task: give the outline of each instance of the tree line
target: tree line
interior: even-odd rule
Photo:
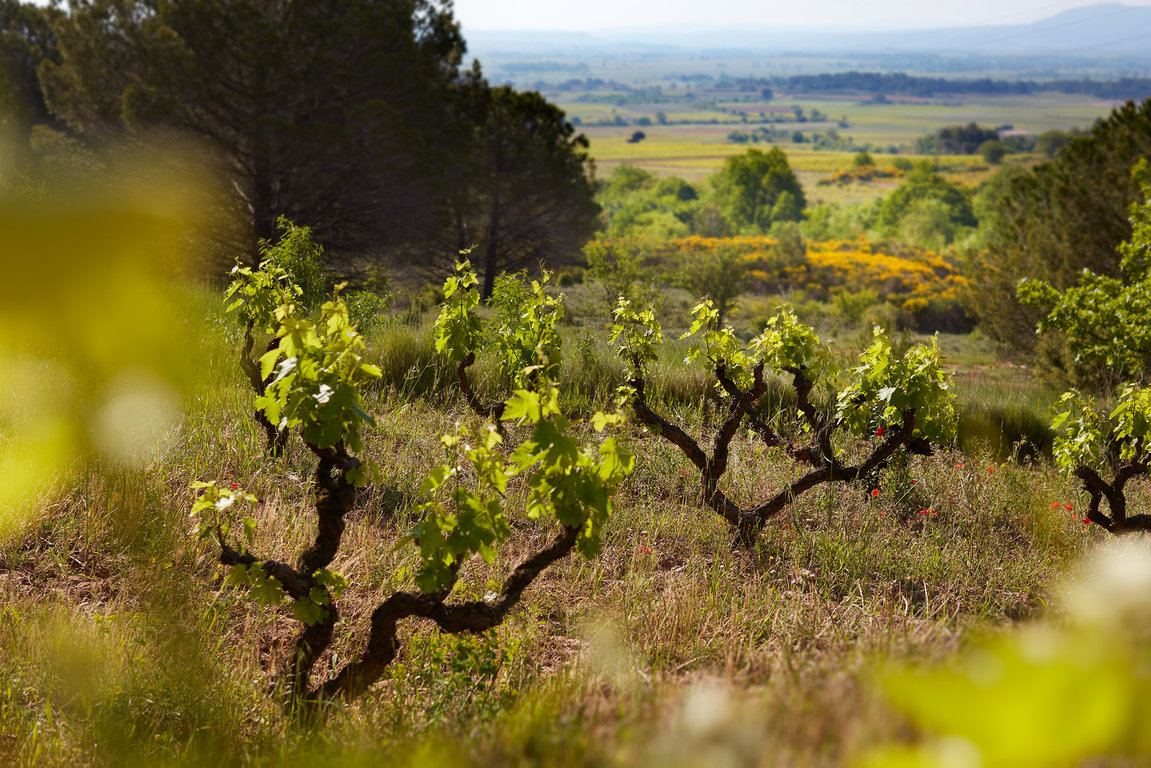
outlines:
[[[1113,80],[1063,79],[1045,81],[1027,80],[999,80],[990,78],[954,79],[908,75],[901,72],[888,73],[851,71],[840,73],[828,73],[773,78],[762,82],[786,92],[859,92],[927,98],[960,94],[997,95],[1027,95],[1048,92],[1082,95],[1108,99],[1143,99],[1151,95],[1151,77],[1124,77]]]
[[[1045,93],[1060,93],[1115,100],[1144,99],[1151,95],[1151,77],[1123,77],[1107,80],[1065,78],[1048,80],[1010,80],[987,78],[950,78],[910,75],[903,72],[850,72],[764,77],[715,78],[707,75],[680,77],[680,81],[698,83],[696,90],[678,91],[674,85],[668,90],[659,85],[634,87],[625,83],[594,78],[581,79],[575,78],[559,83],[538,82],[537,87],[564,92],[596,91],[611,92],[586,95],[582,100],[618,105],[674,102],[708,93],[759,93],[763,101],[770,101],[776,91],[787,93],[850,93],[903,96],[919,98],[951,97],[958,95],[998,95],[1015,96]],[[505,64],[500,67],[508,74],[523,74],[522,66]]]
[[[88,149],[180,143],[186,161],[217,175],[229,198],[222,204],[234,225],[222,238],[222,253],[254,261],[259,241],[272,239],[280,216],[309,226],[334,259],[345,267],[385,259],[405,266],[438,269],[460,249],[476,246],[487,294],[496,273],[541,259],[560,260],[590,234],[598,212],[586,139],[576,133],[562,111],[537,94],[487,83],[478,64],[462,67],[466,45],[449,3],[438,0],[241,0],[225,4],[199,0],[77,0],[66,10],[0,0],[6,79],[2,98],[10,130],[30,147],[51,131]]]

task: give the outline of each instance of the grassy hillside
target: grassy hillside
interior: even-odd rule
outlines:
[[[891,739],[903,741],[916,731],[879,695],[872,672],[882,659],[939,659],[968,641],[1044,612],[1052,585],[1101,533],[1088,529],[1062,505],[1079,501],[1048,468],[1002,464],[978,452],[921,457],[889,471],[876,498],[861,488],[834,488],[806,495],[766,530],[755,550],[733,548],[725,523],[698,503],[690,466],[674,448],[633,426],[627,442],[641,457],[639,468],[620,493],[601,556],[591,562],[574,555],[535,584],[508,623],[483,636],[442,636],[425,626],[405,634],[402,658],[363,700],[325,712],[319,722],[296,723],[266,691],[292,631],[288,616],[258,608],[244,593],[225,587],[212,551],[189,535],[190,482],[201,479],[241,483],[258,495],[257,536],[267,556],[290,559],[311,534],[312,457],[297,445],[284,459],[269,459],[251,414],[250,393],[234,361],[237,335],[220,325],[200,349],[205,375],[164,455],[138,470],[96,465],[46,499],[33,524],[4,542],[0,560],[0,761],[29,765],[224,764],[507,764],[594,765],[730,759],[749,765],[838,763]],[[321,668],[356,654],[365,637],[367,615],[384,594],[409,585],[414,560],[394,545],[410,526],[420,479],[442,456],[438,436],[469,416],[430,355],[427,327],[386,326],[373,337],[371,357],[385,370],[385,382],[369,399],[378,424],[364,450],[382,462],[384,480],[361,493],[335,565],[353,584],[340,602],[342,630]],[[738,437],[727,482],[730,494],[756,499],[796,470],[782,455]],[[511,545],[493,564],[472,563],[463,573],[462,592],[475,596],[546,535],[537,523],[516,514]],[[588,389],[608,350],[597,341],[570,355],[567,386]],[[707,400],[680,400],[669,392],[666,406],[689,424],[704,425],[715,417]],[[686,391],[706,391],[669,360],[656,373]]]
[[[24,256],[0,306],[1,380],[10,394],[0,408],[0,653],[0,766],[211,765],[817,765],[892,764],[899,749],[937,766],[961,735],[993,765],[1009,765],[1042,734],[1055,755],[1143,755],[1148,745],[1125,738],[1144,721],[1145,635],[1112,628],[1074,636],[1077,614],[1064,599],[1066,579],[1109,534],[1083,522],[1086,497],[1050,466],[1047,406],[1054,394],[976,335],[942,334],[937,338],[958,399],[958,440],[929,456],[906,454],[863,482],[818,486],[771,518],[753,546],[738,545],[727,522],[701,502],[699,470],[679,449],[633,420],[622,427],[621,440],[637,457],[636,470],[616,492],[598,556],[569,555],[541,574],[503,624],[482,634],[442,634],[426,621],[402,623],[399,654],[368,693],[354,700],[289,710],[277,685],[300,626],[287,606],[260,607],[253,590],[229,585],[218,546],[193,534],[194,482],[251,490],[253,548],[263,558],[291,562],[316,535],[317,460],[295,435],[283,456],[270,456],[239,359],[245,338],[216,288],[180,285],[172,245],[187,243],[181,199],[162,200],[150,184],[147,202],[94,199],[73,208],[29,205],[2,222]],[[690,341],[677,339],[697,298],[667,284],[692,252],[740,246],[754,280],[729,315],[740,339],[756,334],[785,300],[835,348],[834,359],[849,366],[870,342],[873,319],[889,326],[897,351],[925,338],[912,332],[917,311],[955,303],[963,280],[951,258],[904,246],[853,241],[812,242],[788,264],[771,263],[769,237],[693,238],[666,241],[652,253],[659,317],[669,338],[648,370],[647,402],[708,445],[727,408],[702,364],[684,365]],[[407,535],[420,521],[421,485],[446,454],[441,436],[478,423],[459,393],[458,370],[435,349],[430,290],[372,321],[363,358],[381,374],[361,391],[373,420],[360,455],[380,462],[380,476],[356,493],[332,568],[348,578],[333,639],[313,671],[322,680],[362,653],[376,607],[396,590],[411,590],[422,560]],[[566,294],[559,379],[565,412],[575,420],[614,405],[628,374],[608,339],[606,292],[580,269],[568,268],[558,278]],[[460,572],[455,598],[486,601],[506,573],[552,538],[554,532],[527,512],[528,483],[520,476],[501,491],[510,533],[491,561],[471,557]],[[740,430],[719,488],[742,505],[769,498],[804,471],[784,450]],[[1141,560],[1112,568],[1106,599],[1088,599],[1092,615],[1142,616],[1151,567]],[[791,381],[773,376],[759,414],[798,441]],[[481,401],[507,396],[498,361],[488,351],[470,368]],[[849,465],[872,453],[882,431],[837,435],[833,448]],[[981,730],[1029,712],[1005,747]],[[1151,504],[1145,478],[1127,486],[1132,510]],[[522,443],[527,428],[508,424],[508,444]],[[935,673],[898,671],[942,663]]]

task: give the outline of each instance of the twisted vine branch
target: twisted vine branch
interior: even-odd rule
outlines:
[[[506,439],[502,418],[506,405],[503,401],[487,404],[482,402],[472,387],[467,371],[470,366],[474,364],[476,358],[474,352],[468,352],[466,356],[458,362],[456,372],[461,391],[467,403],[478,416],[491,419],[501,437]]]
[[[1114,462],[1114,479],[1108,484],[1097,471],[1089,467],[1078,467],[1073,475],[1080,480],[1090,497],[1087,519],[1115,535],[1136,531],[1151,530],[1151,515],[1143,514],[1128,516],[1125,486],[1132,479],[1138,476],[1151,474],[1151,464],[1141,437],[1136,444],[1133,459]],[[1107,499],[1110,516],[1101,512],[1101,501]]]
[[[743,392],[729,377],[723,364],[715,365],[715,375],[731,399],[727,415],[716,433],[712,455],[708,456],[695,439],[652,409],[646,399],[644,378],[635,374],[629,382],[634,392],[632,406],[638,420],[681,449],[690,461],[701,471],[702,500],[736,529],[738,541],[745,546],[753,545],[766,522],[793,502],[801,494],[823,483],[836,482],[853,482],[878,470],[902,447],[917,453],[931,453],[926,441],[914,438],[915,409],[902,412],[902,427],[894,430],[857,466],[844,466],[832,447],[831,437],[837,425],[818,411],[809,400],[813,384],[801,367],[786,369],[792,374],[798,409],[813,433],[815,445],[797,447],[781,438],[770,426],[748,410],[766,391],[763,375],[763,364],[759,363],[754,370],[752,389]],[[744,418],[769,447],[780,447],[797,462],[813,468],[759,505],[747,508],[739,506],[718,488],[718,482],[726,471],[730,443]]]
[[[506,579],[498,597],[490,602],[485,600],[456,603],[445,602],[455,584],[435,593],[395,592],[372,613],[370,633],[366,647],[360,658],[347,664],[332,678],[313,691],[314,699],[355,698],[377,681],[399,652],[398,624],[406,618],[424,618],[433,621],[442,632],[456,634],[465,632],[479,633],[499,625],[518,602],[526,589],[548,566],[569,554],[575,546],[579,532],[578,528],[564,527],[551,543],[517,566]]]
[[[295,641],[293,652],[283,663],[280,677],[291,699],[298,700],[305,694],[313,666],[330,644],[339,613],[327,587],[317,582],[314,574],[330,565],[338,550],[345,526],[344,517],[353,508],[354,486],[344,478],[346,472],[359,466],[361,462],[348,454],[342,445],[324,449],[308,444],[310,448],[320,459],[315,473],[316,485],[315,503],[317,518],[317,532],[313,543],[301,553],[295,566],[275,560],[262,560],[249,553],[240,553],[221,541],[220,562],[225,565],[260,565],[268,575],[276,579],[285,593],[296,600],[315,597],[314,590],[320,590],[326,598],[323,605],[324,617],[321,621],[305,625]]]
[[[355,487],[345,479],[345,473],[361,464],[341,446],[325,449],[307,444],[320,459],[316,472],[316,494],[317,532],[312,544],[301,553],[295,566],[238,551],[222,541],[219,561],[225,565],[260,565],[292,599],[314,598],[317,588],[327,597],[323,621],[306,625],[297,636],[292,653],[283,663],[279,676],[291,703],[339,698],[350,699],[363,693],[380,678],[399,652],[398,624],[406,618],[430,618],[443,633],[483,632],[500,624],[520,599],[524,591],[550,565],[571,553],[575,546],[581,529],[566,526],[548,545],[518,565],[507,577],[496,599],[455,603],[446,602],[456,582],[454,571],[450,587],[435,593],[398,591],[374,609],[367,646],[359,659],[346,663],[335,676],[309,690],[309,683],[315,663],[330,645],[339,614],[328,588],[316,581],[315,573],[329,566],[339,549],[345,526],[345,516],[353,507]]]

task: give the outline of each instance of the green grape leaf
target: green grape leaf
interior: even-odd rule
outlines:
[[[538,422],[542,415],[541,399],[538,393],[520,389],[516,391],[506,403],[502,418],[506,420],[525,420],[531,422]]]

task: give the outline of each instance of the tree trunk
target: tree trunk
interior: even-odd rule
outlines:
[[[497,271],[499,252],[500,199],[498,194],[494,192],[488,222],[484,260],[484,275],[481,294],[481,298],[484,302],[491,296]]]
[[[252,182],[252,190],[249,203],[252,217],[253,234],[257,243],[263,240],[270,242],[274,240],[276,215],[274,205],[269,163],[264,153],[260,152],[255,159],[255,172]]]

